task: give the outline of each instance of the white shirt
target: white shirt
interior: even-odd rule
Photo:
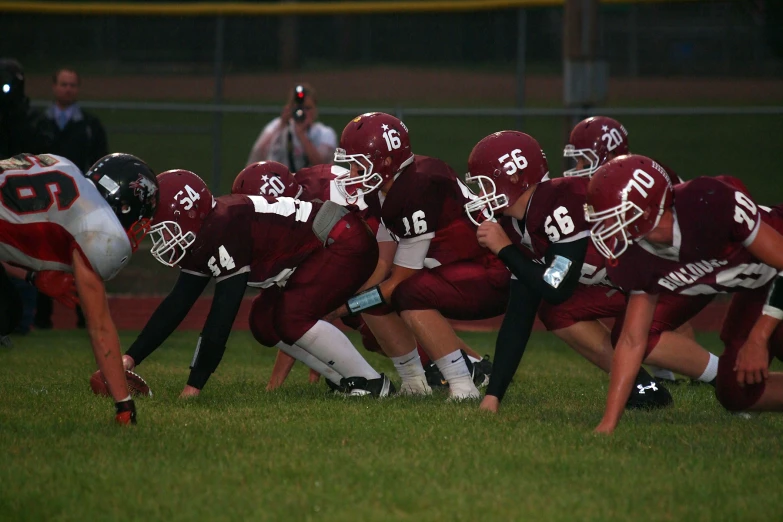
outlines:
[[[293,121],[289,122],[288,129],[280,132],[277,138],[270,145],[266,157],[255,159],[253,152],[267,136],[277,131],[281,117],[277,117],[267,124],[255,142],[248,160],[248,164],[257,161],[275,161],[288,166],[291,171],[295,172],[310,164],[307,158],[305,150],[296,134]],[[337,136],[333,129],[319,122],[314,122],[307,132],[308,138],[318,151],[328,162],[332,161],[334,151],[337,146]],[[293,152],[294,165],[290,165],[289,156],[289,134]]]

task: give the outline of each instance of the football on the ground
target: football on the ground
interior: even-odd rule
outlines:
[[[152,397],[153,394],[145,380],[137,374],[127,369],[125,372],[129,393],[134,397],[144,396],[145,397]],[[98,370],[90,377],[90,386],[93,392],[97,395],[106,396],[110,396],[107,384],[100,370]]]

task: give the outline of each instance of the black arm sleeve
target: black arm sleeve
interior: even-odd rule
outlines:
[[[578,284],[582,267],[586,254],[589,238],[584,238],[572,242],[552,244],[546,252],[546,265],[537,264],[530,260],[514,245],[510,245],[499,251],[498,256],[517,278],[531,289],[538,293],[546,301],[551,304],[559,304],[565,301],[572,295]],[[571,260],[571,265],[563,281],[555,288],[544,280],[544,274],[554,260],[556,255]]]
[[[215,371],[223,357],[230,332],[240,307],[249,278],[249,271],[234,276],[217,283],[210,311],[196,349],[191,366],[191,372],[187,384],[201,390],[211,375]]]
[[[211,279],[207,277],[201,277],[181,271],[178,280],[170,293],[157,308],[138,337],[125,353],[134,359],[136,365],[138,365],[164,342],[179,325],[186,316]]]
[[[539,294],[517,280],[511,280],[510,295],[507,310],[496,341],[494,364],[486,394],[502,399],[518,368],[535,321],[537,311],[541,298]]]

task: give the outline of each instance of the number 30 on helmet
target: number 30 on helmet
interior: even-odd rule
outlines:
[[[340,141],[340,146],[336,149],[334,159],[336,163],[354,164],[351,172],[339,177],[335,181],[337,188],[349,201],[361,194],[367,194],[377,189],[414,161],[407,128],[398,118],[385,113],[374,112],[360,115],[349,122],[343,130]]]
[[[591,232],[591,237],[598,251],[608,259],[616,259],[627,250],[629,244],[645,236],[657,226],[666,208],[671,207],[673,200],[673,190],[671,181],[665,170],[658,164],[649,158],[639,155],[625,155],[613,159],[601,166],[591,178],[586,195],[585,212],[586,221],[594,223]]]
[[[158,261],[167,266],[175,266],[180,262],[194,242],[204,220],[215,204],[213,197],[204,181],[195,173],[184,170],[171,170],[159,174],[157,178],[160,192],[160,203],[149,232],[153,242],[151,253]]]
[[[262,161],[246,166],[237,176],[232,186],[231,193],[258,196],[286,197],[299,198],[303,191],[302,186],[296,181],[295,177],[284,164],[272,161]]]

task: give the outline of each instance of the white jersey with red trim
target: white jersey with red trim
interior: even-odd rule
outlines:
[[[113,278],[127,263],[131,254],[130,241],[114,212],[95,187],[72,162],[60,156],[24,154],[0,161],[0,259],[35,271],[50,270],[72,272],[72,251],[78,248],[96,273],[106,280]],[[104,183],[114,183],[108,177]]]

